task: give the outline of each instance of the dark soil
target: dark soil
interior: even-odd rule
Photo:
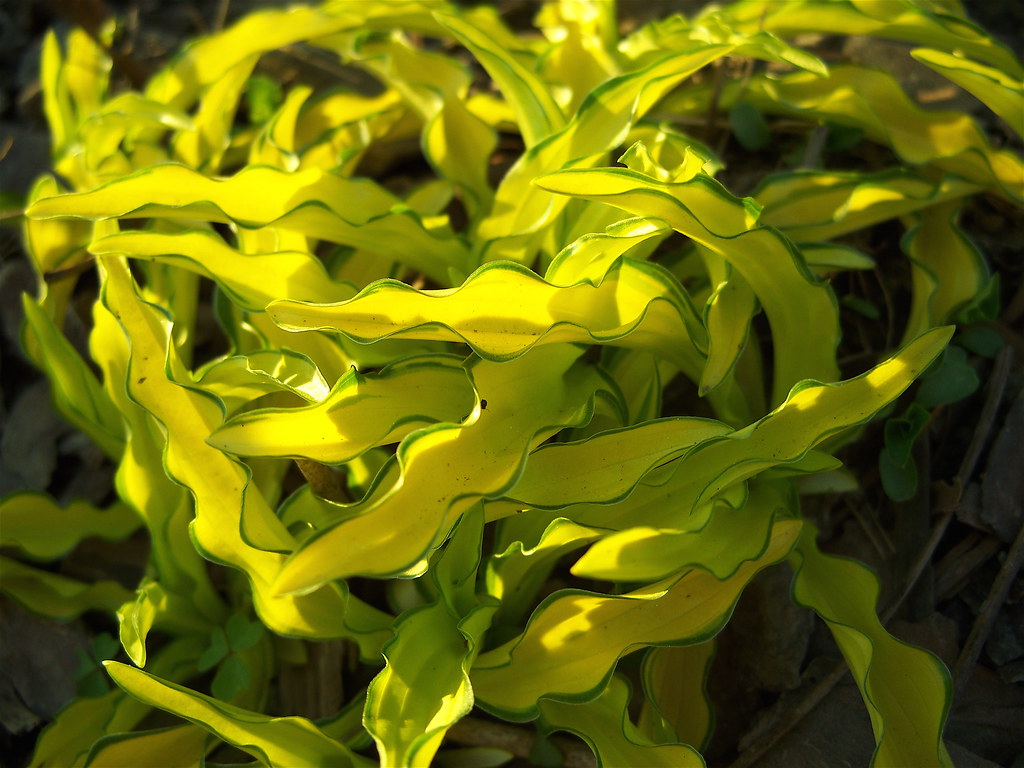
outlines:
[[[888,501],[878,478],[877,458],[882,446],[881,423],[870,426],[861,440],[842,457],[862,483],[858,493],[816,497],[806,511],[821,529],[823,547],[870,563],[883,584],[879,609],[895,636],[934,651],[953,672],[955,695],[945,738],[957,766],[1024,768],[1024,580],[1011,570],[1024,559],[1024,285],[1024,214],[998,199],[982,195],[969,204],[963,224],[1001,276],[1001,314],[992,324],[1006,343],[996,357],[969,357],[983,384],[974,395],[938,410],[915,455],[921,476],[917,497],[899,504]],[[774,768],[869,764],[873,742],[867,715],[849,675],[837,672],[840,655],[823,625],[788,600],[788,570],[774,568],[748,588],[722,637],[709,686],[717,706],[717,730],[706,755],[709,764]],[[48,491],[64,503],[80,497],[101,505],[112,498],[112,469],[96,449],[52,411],[46,382],[19,351],[20,292],[34,290],[34,278],[22,252],[18,227],[0,226],[0,496],[27,489]],[[40,730],[74,695],[78,651],[100,632],[117,633],[109,617],[92,616],[66,625],[43,621],[0,595],[0,763],[13,767],[25,764]],[[95,26],[105,9],[102,0],[0,0],[0,190],[22,196],[48,165],[48,141],[36,76],[42,34],[51,26],[64,31],[74,21]],[[117,49],[124,54],[114,77],[125,83],[154,68],[187,39],[273,1],[109,0],[109,10],[131,21]],[[60,565],[65,573],[114,568],[130,585],[145,558],[144,541],[134,551],[90,543]],[[1024,6],[1014,0],[965,2],[975,18],[1021,55]],[[894,320],[904,310],[899,299],[907,293],[905,265],[848,287],[887,305]],[[887,345],[867,323],[858,333],[856,315],[851,313],[845,363],[853,374],[867,366]],[[899,227],[882,225],[863,235],[858,245],[884,263],[906,265],[898,247]],[[691,11],[703,2],[619,0],[625,21],[682,8]],[[771,170],[774,159],[747,153],[736,165],[757,176]],[[502,5],[512,19],[528,24],[534,4],[512,0]],[[85,322],[72,317],[67,332],[75,343],[85,342]],[[997,144],[1009,142],[1008,133],[979,114]],[[747,182],[741,173],[723,177],[735,189]]]

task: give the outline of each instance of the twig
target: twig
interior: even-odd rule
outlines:
[[[341,504],[350,501],[344,482],[344,475],[331,467],[309,459],[298,458],[294,461],[309,484],[314,494],[326,500]]]
[[[945,504],[941,517],[934,527],[930,537],[911,569],[904,589],[900,596],[883,614],[883,623],[887,623],[903,603],[913,589],[930,562],[959,505],[964,489],[972,476],[993,425],[1004,394],[1013,356],[1012,347],[1006,346],[1000,352],[996,359],[984,406],[970,443],[954,480],[955,498]]]
[[[766,753],[822,701],[835,686],[850,671],[845,662],[840,662],[805,695],[790,711],[783,713],[778,721],[778,725],[747,748],[730,764],[729,768],[749,768]]]
[[[988,638],[999,612],[1008,595],[1010,589],[1024,562],[1024,524],[1022,524],[1015,540],[986,599],[957,661],[954,670],[954,694],[962,693],[963,689],[970,677],[985,642]]]

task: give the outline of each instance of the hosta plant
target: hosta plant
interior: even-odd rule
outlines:
[[[31,765],[209,765],[247,753],[256,765],[293,766],[498,765],[510,756],[500,748],[462,750],[445,734],[468,715],[579,735],[603,766],[700,766],[713,723],[706,685],[716,639],[744,589],[765,567],[792,569],[792,599],[827,623],[858,687],[874,730],[876,765],[950,765],[942,737],[952,689],[941,661],[890,636],[877,618],[878,581],[864,565],[819,550],[815,525],[801,514],[801,493],[852,485],[835,456],[942,354],[955,324],[990,314],[996,285],[957,217],[966,200],[982,194],[1020,206],[1024,164],[961,112],[922,110],[889,72],[821,58],[791,42],[806,33],[866,35],[910,43],[914,58],[973,93],[1013,129],[1022,126],[1021,63],[966,18],[957,0],[748,0],[626,28],[609,0],[552,0],[539,7],[534,30],[511,29],[495,9],[416,0],[339,0],[258,12],[188,46],[139,91],[110,89],[111,64],[102,42],[78,30],[45,39],[41,77],[55,172],[38,180],[26,205],[25,244],[39,276],[38,292],[25,298],[24,347],[50,379],[57,408],[116,464],[116,501],[101,509],[82,502],[63,508],[43,494],[17,494],[2,501],[3,590],[35,612],[64,621],[97,610],[116,618],[122,650],[101,652],[110,681],[69,704],[41,736]],[[848,273],[876,266],[854,235],[884,221],[903,228],[911,301],[889,351],[855,370],[838,365]],[[77,581],[46,568],[92,535],[118,540],[147,541],[149,562],[138,584]],[[261,57],[280,48],[361,78],[276,79]],[[739,196],[719,179],[735,150],[776,169]],[[87,306],[88,360],[63,335],[65,315]],[[813,152],[824,133],[843,140],[846,154]],[[868,148],[884,163],[830,166]],[[335,698],[299,710],[303,685]]]

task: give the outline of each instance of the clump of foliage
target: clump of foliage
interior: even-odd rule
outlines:
[[[440,749],[446,765],[500,763],[508,754],[452,749],[444,735],[475,707],[495,718],[579,734],[604,766],[698,766],[713,723],[704,683],[718,633],[745,587],[763,567],[791,567],[794,601],[815,611],[831,630],[871,714],[878,765],[949,765],[941,734],[950,703],[949,674],[935,657],[892,638],[876,618],[877,580],[864,565],[820,552],[799,494],[850,482],[834,455],[942,355],[955,323],[991,313],[993,278],[957,219],[965,198],[986,193],[1021,205],[1022,159],[993,145],[967,114],[920,109],[889,73],[852,64],[829,65],[788,41],[806,32],[871,35],[916,43],[913,56],[975,94],[1012,128],[1021,127],[1021,64],[967,19],[956,0],[742,2],[651,22],[622,36],[607,0],[551,0],[538,11],[539,36],[513,32],[493,8],[413,1],[336,1],[254,13],[224,31],[196,40],[139,91],[109,92],[110,61],[101,45],[80,31],[46,38],[41,76],[57,174],[38,179],[26,208],[25,243],[40,277],[38,295],[25,298],[24,347],[49,377],[59,411],[116,462],[116,504],[59,506],[44,494],[19,494],[2,501],[3,590],[36,612],[64,621],[93,610],[115,615],[126,661],[104,660],[111,688],[85,668],[90,684],[41,736],[31,765],[201,764],[226,742],[267,766],[426,766]],[[840,275],[874,265],[846,236],[891,218],[903,222],[913,298],[897,350],[859,375],[843,378],[835,354],[842,337]],[[800,142],[829,136],[889,150],[894,165],[881,171],[785,167],[739,198],[715,178],[729,159],[702,143],[705,123],[728,117],[744,146],[767,148],[780,115]],[[134,534],[149,542],[148,568],[137,587],[76,581],[46,568],[91,535],[119,540]],[[285,679],[331,640],[349,647],[342,703],[307,717],[286,710]],[[294,47],[368,75],[366,89],[277,80],[256,70],[263,53]],[[92,300],[88,361],[61,332],[66,312],[85,294]],[[894,433],[886,474],[899,480],[921,421]],[[628,683],[619,660],[641,653],[637,691]],[[154,729],[154,709],[180,718]],[[216,326],[221,347],[196,337]],[[95,270],[98,288],[90,295],[82,276]]]

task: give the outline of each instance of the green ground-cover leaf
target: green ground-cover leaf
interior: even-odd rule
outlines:
[[[859,562],[820,553],[815,542],[816,528],[807,524],[790,559],[796,574],[792,594],[798,603],[815,610],[828,625],[853,674],[869,712],[877,746],[871,765],[952,766],[951,761],[941,738],[952,695],[949,674],[941,662],[930,653],[904,644],[885,631],[875,613],[879,590],[876,577]]]
[[[720,580],[699,568],[623,595],[611,596],[570,589],[561,591],[544,600],[532,616],[523,635],[479,656],[472,672],[473,687],[481,706],[510,720],[528,720],[536,716],[541,697],[570,702],[591,700],[602,689],[618,657],[647,645],[703,643],[722,627],[742,589],[759,569],[784,557],[798,536],[800,524],[797,520],[776,523],[771,543],[760,558],[746,562],[728,579]]]
[[[583,738],[595,753],[599,766],[610,768],[614,766],[648,766],[652,768],[704,768],[706,762],[694,748],[680,743],[654,743],[630,721],[628,708],[631,691],[628,682],[617,674],[611,678],[606,689],[594,700],[585,704],[571,704],[545,699],[539,705],[543,723],[551,729],[569,731]]]

